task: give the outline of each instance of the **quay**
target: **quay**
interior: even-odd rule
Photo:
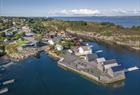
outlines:
[[[107,70],[105,71],[100,70],[98,67],[98,63],[96,61],[88,62],[83,59],[79,59],[79,57],[71,54],[64,54],[64,58],[62,57],[58,62],[58,66],[62,67],[64,69],[72,71],[77,73],[91,80],[93,80],[103,84],[107,84],[112,83],[123,80],[126,78],[123,70],[118,71],[112,74],[113,71],[108,71],[110,70],[109,68],[107,72]],[[115,68],[116,70],[116,67]]]
[[[92,80],[94,80],[98,82],[99,80],[99,78],[90,74],[83,71],[80,71],[73,68],[64,64],[60,62],[58,62],[58,66],[63,67],[61,68],[67,69],[71,71],[73,71],[80,74],[81,75],[86,77]]]

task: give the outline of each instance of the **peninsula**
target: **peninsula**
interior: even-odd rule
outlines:
[[[0,37],[1,47],[1,56],[6,55],[11,59],[13,60],[14,59],[19,61],[30,56],[37,55],[39,52],[44,51],[53,57],[58,59],[58,65],[69,70],[71,70],[80,74],[90,79],[95,80],[98,82],[103,83],[111,83],[126,79],[125,72],[125,70],[121,64],[119,63],[114,59],[106,60],[106,58],[102,57],[98,57],[98,56],[95,51],[92,51],[92,47],[95,48],[83,42],[83,37],[79,36],[78,35],[81,35],[85,37],[96,39],[102,40],[106,42],[114,43],[118,43],[118,40],[121,40],[120,44],[121,42],[124,46],[124,42],[125,43],[132,48],[139,50],[140,46],[139,45],[139,34],[140,32],[138,31],[140,27],[125,28],[111,23],[95,23],[91,22],[75,21],[66,21],[58,20],[50,18],[29,18],[19,17],[15,18],[11,17],[1,17]],[[122,38],[126,38],[124,37],[128,36],[128,41],[122,40]],[[134,35],[130,35],[132,30]],[[78,36],[74,36],[72,35],[76,35]],[[133,68],[136,69],[138,68]]]

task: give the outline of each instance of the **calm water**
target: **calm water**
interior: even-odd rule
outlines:
[[[120,83],[118,83],[114,85],[110,85],[104,86],[94,82],[92,82],[84,78],[83,78],[79,75],[69,71],[66,71],[57,66],[57,62],[46,54],[42,54],[41,53],[40,58],[29,58],[23,61],[18,64],[13,65],[6,70],[5,76],[11,78],[15,78],[16,82],[13,84],[8,86],[9,88],[9,92],[2,95],[140,95],[140,70],[135,71],[127,73],[126,76],[127,76],[126,80]],[[98,43],[92,42],[88,44],[92,44],[94,46],[93,51],[94,52],[97,50],[104,50],[104,52],[97,54],[101,57],[103,56],[108,59],[115,58],[116,58],[118,62],[126,67],[135,66],[135,65],[140,67],[140,54],[129,51],[124,49],[111,47],[101,43]]]
[[[132,27],[133,25],[138,26],[140,26],[140,16],[134,16],[130,17],[132,16],[120,17],[112,17],[100,16],[102,17],[98,16],[95,16],[91,17],[57,17],[55,18],[64,20],[77,21],[83,21],[98,22],[109,22],[119,25],[121,25],[125,27]]]

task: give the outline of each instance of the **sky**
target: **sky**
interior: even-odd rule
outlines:
[[[140,16],[140,0],[0,0],[0,16],[32,16],[36,17],[38,16],[42,17],[57,16],[131,16]]]

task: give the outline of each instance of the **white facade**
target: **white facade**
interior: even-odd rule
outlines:
[[[112,67],[118,66],[118,63],[111,63],[113,64],[107,64],[103,66],[105,67],[103,68],[108,69]]]
[[[63,46],[61,45],[57,45],[55,46],[56,50],[60,51],[63,50]]]
[[[96,59],[97,63],[99,63],[103,64],[104,60],[105,61],[107,60],[103,57],[99,58]]]
[[[49,41],[48,39],[48,43],[51,45],[54,45],[54,41],[51,39]]]
[[[83,55],[92,54],[92,50],[91,47],[87,46],[82,46],[84,47],[80,47],[78,48],[80,55]]]

